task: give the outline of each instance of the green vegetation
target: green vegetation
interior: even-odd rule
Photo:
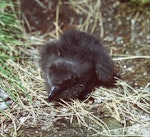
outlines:
[[[24,86],[22,84],[17,73],[14,68],[16,67],[13,65],[12,64],[17,61],[19,61],[19,58],[21,58],[21,54],[18,49],[22,44],[23,37],[22,32],[22,28],[20,24],[20,22],[17,18],[17,16],[14,9],[14,2],[13,4],[11,0],[1,0],[0,7],[0,87],[2,88],[9,93],[12,99],[15,99],[20,95],[17,93],[21,91],[26,92],[26,90]]]

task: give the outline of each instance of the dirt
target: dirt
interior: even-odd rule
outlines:
[[[64,28],[62,29],[67,28],[68,24],[70,23],[72,18],[78,18],[78,15],[70,8],[66,5],[63,3],[66,1],[62,1],[56,0],[55,1],[49,0],[51,1],[45,0],[40,0],[40,1],[44,7],[40,5],[37,2],[33,1],[27,2],[26,0],[22,0],[21,5],[21,10],[23,13],[25,18],[27,18],[29,24],[27,26],[27,22],[25,25],[27,32],[31,32],[40,31],[42,34],[50,32],[54,30],[54,24],[53,24],[56,19],[56,14],[57,6],[61,1],[60,8],[59,23],[59,27]]]
[[[102,0],[102,4],[101,9],[103,22],[104,32],[103,36],[104,44],[112,53],[112,56],[115,61],[116,65],[119,69],[119,73],[121,76],[121,78],[129,83],[134,87],[139,88],[144,88],[149,81],[150,83],[150,60],[143,58],[135,58],[131,60],[127,59],[116,59],[119,57],[139,56],[148,56],[150,52],[150,30],[149,26],[150,20],[150,9],[149,5],[140,5],[133,3],[122,3],[118,1],[114,0]],[[63,1],[55,0],[57,1],[49,0],[40,0],[41,3],[37,3],[36,1],[32,0],[33,1],[21,0],[21,10],[23,15],[23,19],[27,20],[25,24],[26,30],[28,33],[39,32],[42,36],[46,33],[51,33],[55,28],[54,23],[56,19],[56,14],[57,6],[61,1],[59,20],[59,27],[63,30],[72,28],[76,28],[77,24],[80,19],[85,19],[85,15],[79,14],[66,4],[67,0],[61,0]],[[41,129],[41,126],[29,127],[31,126],[23,126],[20,130],[20,135],[23,136],[64,136],[62,137],[69,136],[90,136],[93,134],[84,127],[79,127],[76,122],[72,125],[67,119],[60,119],[55,121],[53,126],[48,129]],[[119,122],[115,121],[115,127],[117,126],[121,128],[122,126]],[[93,34],[98,35],[99,31],[99,28],[94,30]],[[48,36],[44,40],[50,39],[52,37]],[[97,109],[95,109],[93,113],[97,113]],[[114,119],[109,120],[109,122],[114,121]],[[102,118],[105,119],[105,116]],[[74,20],[72,24],[72,20]]]

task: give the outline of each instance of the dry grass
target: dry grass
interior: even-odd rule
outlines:
[[[150,82],[146,83],[145,82],[146,86],[140,88],[132,87],[124,81],[118,79],[117,84],[117,88],[109,89],[104,88],[100,87],[91,95],[95,99],[95,103],[79,102],[78,100],[74,100],[70,103],[63,101],[62,102],[59,107],[55,108],[53,103],[46,102],[47,94],[43,86],[43,80],[41,76],[41,72],[38,63],[38,50],[33,47],[27,48],[25,51],[24,48],[20,46],[18,52],[23,52],[28,58],[20,58],[17,60],[8,59],[7,64],[13,71],[13,75],[16,75],[21,82],[18,83],[19,87],[15,87],[11,86],[9,82],[9,78],[6,78],[6,80],[0,83],[6,87],[10,87],[13,103],[8,109],[1,111],[0,116],[0,122],[1,126],[0,135],[3,136],[7,135],[7,131],[10,136],[18,136],[19,130],[23,127],[27,125],[30,127],[38,125],[45,128],[45,129],[52,128],[54,123],[59,119],[66,119],[70,121],[70,123],[74,123],[74,119],[78,124],[78,126],[82,126],[87,128],[87,130],[92,131],[92,136],[98,136],[102,135],[107,136],[143,136],[139,134],[134,134],[126,133],[129,127],[127,121],[130,121],[131,125],[136,123],[140,123],[144,127],[146,124],[148,129],[150,125],[148,124],[150,119],[143,119],[142,116],[146,116],[149,117],[150,113],[150,91],[149,93]],[[91,32],[99,31],[99,35],[104,36],[104,32],[103,21],[101,10],[101,1],[97,0],[93,2],[90,0],[85,0],[75,1],[69,0],[65,3],[68,5],[78,13],[85,16],[85,20],[82,20],[76,25],[78,29]],[[108,114],[109,116],[114,118],[123,125],[123,128],[111,129],[103,120],[99,115],[94,114],[93,108],[100,109]],[[40,45],[45,41],[38,36],[24,32],[24,36],[26,37],[26,45]],[[59,5],[57,5],[56,20],[54,23],[55,28],[50,35],[51,38],[58,38],[59,34],[63,31],[59,26]],[[115,57],[115,61],[133,60],[137,58],[150,59],[150,56],[138,56],[132,55],[134,56],[123,56]],[[24,89],[24,90],[19,89],[21,83]],[[10,80],[16,82],[13,78]],[[101,108],[105,108],[106,111]],[[44,8],[46,6],[42,5]]]
[[[67,4],[79,14],[82,15],[86,16],[86,18],[82,20],[80,20],[80,22],[77,26],[78,29],[83,30],[87,32],[88,31],[92,33],[96,30],[99,31],[99,34],[102,38],[104,35],[103,20],[101,10],[100,12],[101,6],[101,1],[96,0],[96,1],[87,0],[75,1],[70,0],[65,4]]]

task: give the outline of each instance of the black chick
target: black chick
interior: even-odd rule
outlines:
[[[115,72],[114,71],[114,64],[110,57],[107,54],[105,49],[102,45],[101,40],[96,38],[93,36],[84,32],[79,31],[75,30],[70,31],[66,32],[61,36],[59,40],[47,43],[46,45],[42,46],[41,53],[40,51],[41,57],[40,62],[41,68],[45,75],[45,81],[48,94],[49,101],[59,101],[61,97],[61,99],[67,100],[74,99],[78,99],[82,100],[86,99],[95,87],[102,86],[108,86],[113,85]]]

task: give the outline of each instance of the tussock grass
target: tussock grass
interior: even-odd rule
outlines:
[[[17,20],[17,16],[15,13],[14,6],[12,2],[7,0],[6,1],[2,0],[0,6],[1,10],[0,15],[0,43],[1,41],[0,46],[0,87],[7,90],[13,99],[15,99],[16,98],[18,93],[13,93],[12,90],[14,91],[21,90],[25,91],[25,87],[21,84],[19,78],[17,74],[14,70],[13,68],[12,66],[11,68],[7,62],[8,59],[15,61],[20,59],[18,58],[22,58],[19,49],[23,44],[24,43],[20,40],[24,37],[21,34],[22,28],[20,24],[19,20]]]
[[[43,81],[38,63],[39,53],[32,45],[40,45],[45,41],[35,34],[27,34],[18,21],[12,3],[7,1],[3,1],[0,5],[2,9],[1,16],[5,18],[5,14],[9,14],[7,16],[6,22],[0,22],[1,30],[0,39],[1,41],[0,46],[0,86],[8,92],[13,102],[8,109],[0,111],[0,135],[3,136],[9,135],[10,136],[18,136],[22,134],[22,127],[36,127],[37,125],[46,129],[58,130],[53,124],[60,119],[66,119],[72,124],[77,123],[79,127],[85,127],[87,131],[91,131],[91,135],[96,136],[136,136],[142,136],[139,134],[131,134],[126,131],[135,123],[140,123],[140,125],[149,127],[149,119],[143,119],[142,116],[150,116],[150,96],[149,89],[150,83],[146,83],[146,86],[141,88],[132,87],[124,81],[118,79],[116,88],[108,89],[101,87],[97,89],[92,93],[92,97],[95,99],[95,103],[79,102],[78,100],[74,100],[70,103],[66,102],[62,100],[59,107],[55,107],[54,104],[46,101],[47,95],[43,85]],[[90,0],[85,0],[75,1],[69,0],[65,3],[79,14],[84,16],[83,20],[80,20],[78,24],[76,24],[77,28],[81,30],[93,32],[99,32],[99,35],[104,36],[103,20],[101,12],[101,1],[97,0],[93,2]],[[110,128],[101,116],[101,113],[95,114],[95,109],[98,111],[103,112],[106,117],[110,117],[115,119],[124,126],[123,127],[114,129]],[[56,19],[54,23],[55,28],[50,34],[50,38],[58,38],[59,34],[63,31],[59,26],[59,5],[57,5]],[[133,60],[138,58],[149,59],[149,56],[128,56],[124,55],[118,56],[113,55],[115,61]],[[6,7],[10,7],[9,13],[5,12]],[[5,30],[7,25],[9,29]],[[131,125],[127,125],[129,121]]]

